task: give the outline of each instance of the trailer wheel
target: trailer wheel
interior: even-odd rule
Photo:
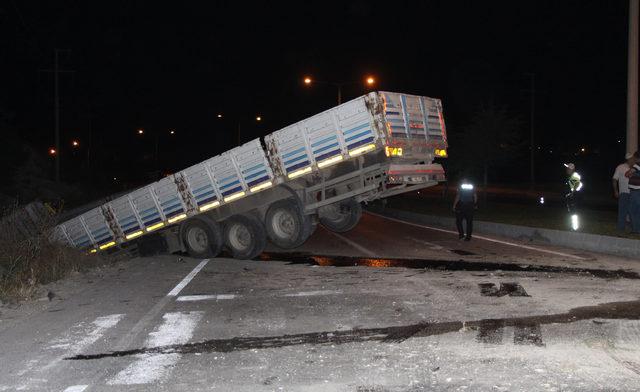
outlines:
[[[311,216],[305,216],[296,202],[291,199],[285,199],[273,203],[269,208],[265,217],[265,225],[268,238],[275,245],[284,249],[290,249],[295,248],[303,244],[313,232],[313,221]]]
[[[187,220],[181,228],[181,235],[182,241],[190,256],[196,258],[208,258],[215,257],[222,251],[223,242],[222,229],[218,223],[205,217],[199,217]]]
[[[340,233],[346,232],[354,228],[358,223],[362,214],[362,205],[353,198],[331,206],[331,208],[326,210],[320,217],[320,222],[324,227],[333,232]]]
[[[263,225],[257,218],[249,215],[234,215],[225,221],[224,228],[224,240],[232,255],[236,259],[248,260],[257,256],[262,252],[266,245],[266,237]]]

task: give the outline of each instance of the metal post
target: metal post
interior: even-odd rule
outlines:
[[[627,127],[626,133],[627,139],[627,152],[634,152],[638,150],[638,44],[639,0],[629,0],[629,15],[628,38],[628,63],[627,86],[627,119],[626,123]]]

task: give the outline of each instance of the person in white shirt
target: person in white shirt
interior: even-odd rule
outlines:
[[[626,227],[627,217],[629,216],[630,200],[629,179],[625,175],[635,163],[635,161],[633,153],[627,153],[625,156],[625,162],[617,166],[613,175],[612,181],[614,193],[614,197],[618,199],[618,210],[617,229],[620,231],[624,231]]]

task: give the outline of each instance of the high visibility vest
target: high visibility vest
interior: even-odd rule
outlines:
[[[581,177],[577,172],[573,172],[568,178],[567,181],[567,185],[569,189],[569,192],[573,193],[574,192],[578,192],[582,189],[583,185],[581,181]]]

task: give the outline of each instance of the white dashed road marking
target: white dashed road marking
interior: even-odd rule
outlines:
[[[65,389],[63,392],[82,392],[89,386],[87,385],[73,385],[75,386],[71,386]]]
[[[158,380],[167,376],[171,368],[177,363],[181,356],[178,352],[168,354],[147,354],[134,356],[137,360],[120,372],[114,377],[106,382],[111,385],[122,385],[147,384]],[[163,317],[163,322],[154,332],[150,333],[145,343],[145,347],[154,347],[187,343],[192,336],[196,326],[203,316],[204,312],[196,311],[198,312],[184,312],[166,313]]]
[[[324,295],[341,294],[342,292],[343,291],[335,290],[320,290],[318,291],[314,291],[302,292],[286,294],[285,293],[284,297],[300,297],[313,296]]]
[[[181,302],[195,301],[210,300],[227,300],[236,298],[240,297],[234,294],[219,294],[217,295],[190,295],[180,296],[176,298],[176,301]]]

